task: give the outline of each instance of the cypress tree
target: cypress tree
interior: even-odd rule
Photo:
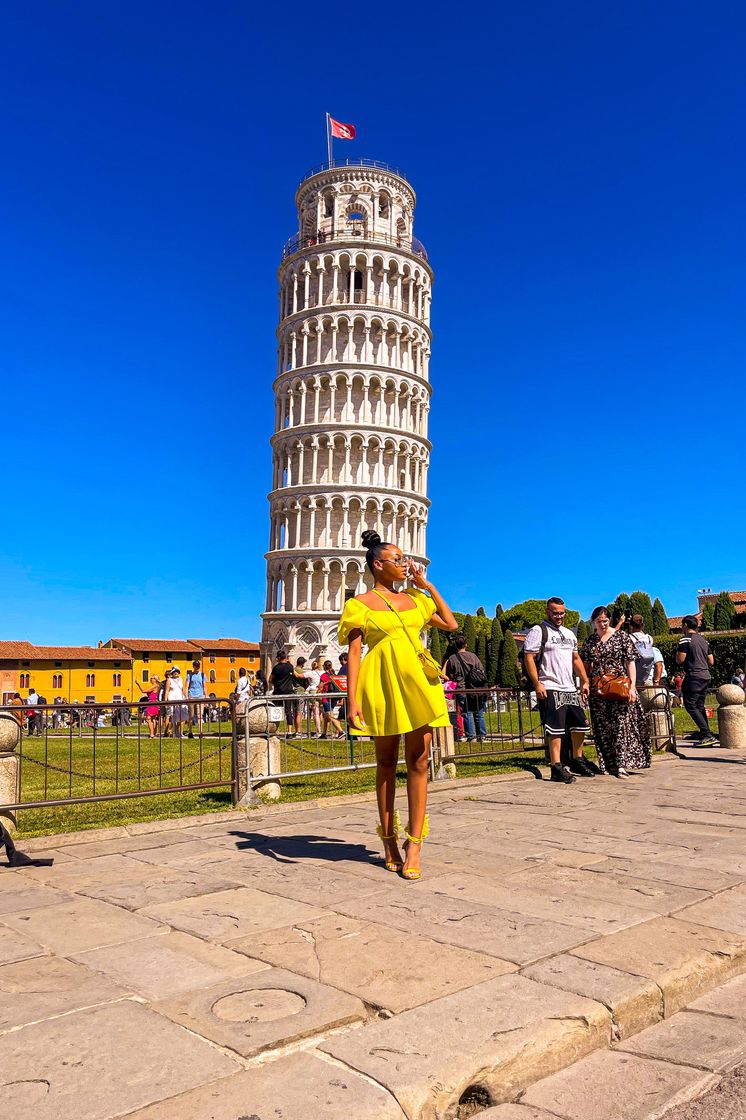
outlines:
[[[653,604],[652,612],[653,624],[652,634],[657,635],[668,635],[669,631],[669,625],[666,613],[660,598],[656,598]]]
[[[431,631],[430,646],[430,652],[440,666],[444,659],[443,642],[441,632],[438,628],[433,627]]]
[[[484,632],[482,630],[477,636],[475,652],[484,666],[486,666],[487,656],[487,638]]]
[[[702,611],[700,630],[710,632],[715,629],[715,605],[709,602],[704,604]]]
[[[630,609],[630,614],[640,614],[643,619],[643,631],[651,634],[655,633],[654,626],[652,608],[652,603],[648,594],[640,591],[634,591],[630,597],[629,603]]]
[[[727,592],[723,591],[718,596],[714,606],[714,626],[715,630],[730,630],[735,628],[736,610],[734,605]]]
[[[478,607],[476,613],[477,617],[480,617],[485,618],[486,614],[485,610],[483,606],[479,606],[481,607]]]
[[[620,613],[630,614],[630,596],[625,593],[620,593],[616,598],[614,604],[614,608]]]
[[[471,614],[467,614],[464,620],[463,631],[463,635],[466,640],[466,649],[472,653],[476,652],[476,630],[474,618]]]
[[[505,612],[502,606],[502,604],[498,603],[495,609],[495,617],[499,620],[501,620]]]
[[[589,628],[587,623],[582,619],[578,624],[576,634],[578,648],[580,648],[589,635]]]
[[[518,686],[518,668],[517,664],[518,650],[512,631],[508,630],[503,638],[499,657],[498,680],[500,686],[506,688],[514,688]]]
[[[498,667],[500,651],[502,643],[502,628],[499,620],[496,616],[492,622],[491,636],[488,648],[488,655],[486,669],[486,674],[490,685],[497,685],[498,677]]]

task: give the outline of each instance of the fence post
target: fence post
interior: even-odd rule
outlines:
[[[277,777],[261,780],[264,775],[277,775],[280,769],[280,741],[275,734],[276,725],[268,720],[268,700],[258,698],[254,701],[242,702],[235,706],[237,783],[238,803],[240,807],[255,806],[261,800],[279,800],[281,793],[280,781]],[[258,798],[255,786],[260,790]]]
[[[16,803],[19,799],[18,781],[19,777],[19,759],[16,751],[20,740],[20,727],[15,717],[8,712],[0,712],[0,806]],[[17,824],[15,811],[0,809],[0,822],[4,824],[11,834],[15,832]]]
[[[717,712],[719,737],[721,746],[727,749],[743,748],[746,744],[746,708],[744,704],[746,694],[738,685],[724,684],[716,691],[719,705]]]

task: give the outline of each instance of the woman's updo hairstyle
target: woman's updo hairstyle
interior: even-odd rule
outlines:
[[[365,530],[362,535],[362,543],[366,550],[366,563],[371,573],[375,576],[374,561],[380,558],[383,551],[391,546],[387,543],[382,541],[378,533],[373,530]]]
[[[609,612],[607,606],[597,606],[593,611],[591,615],[591,621],[594,622],[600,615],[605,614],[609,617]]]

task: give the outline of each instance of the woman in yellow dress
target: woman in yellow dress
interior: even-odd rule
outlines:
[[[420,567],[407,558],[397,546],[383,542],[378,534],[368,529],[361,538],[366,550],[366,562],[375,580],[373,589],[347,601],[339,626],[339,643],[349,643],[347,719],[352,731],[366,732],[374,739],[377,765],[376,791],[380,822],[378,833],[384,843],[386,870],[401,872],[406,879],[419,880],[421,845],[428,831],[426,809],[429,753],[432,727],[450,724],[441,680],[429,681],[417,654],[422,648],[419,636],[423,628],[433,626],[449,632],[458,628],[451,610]],[[400,826],[394,806],[399,739],[404,734],[409,820],[405,834],[406,862],[402,861],[398,845]],[[413,587],[397,592],[394,586],[410,577]],[[361,656],[363,643],[369,648],[364,660]]]

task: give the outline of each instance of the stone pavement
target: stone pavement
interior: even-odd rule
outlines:
[[[54,867],[0,872],[0,1107],[15,1120],[276,1120],[457,1120],[478,1114],[498,1120],[647,1120],[704,1091],[746,1054],[746,975],[746,924],[746,755],[734,752],[692,750],[690,761],[666,759],[625,782],[600,776],[565,788],[525,776],[436,784],[431,795],[432,832],[423,854],[423,880],[409,884],[381,867],[372,800],[367,796],[77,834],[26,843],[24,849],[55,855]]]

